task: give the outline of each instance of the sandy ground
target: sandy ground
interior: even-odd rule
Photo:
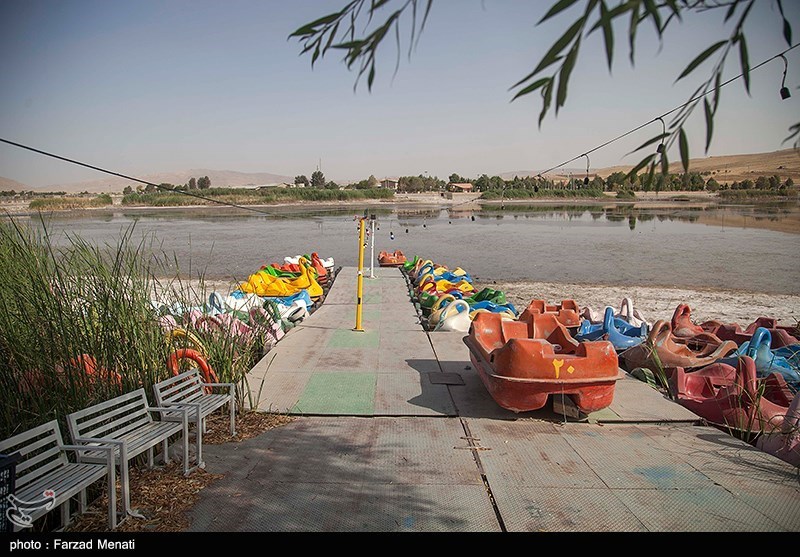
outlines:
[[[618,308],[625,296],[632,298],[635,307],[651,322],[661,319],[669,320],[678,303],[687,303],[691,308],[693,321],[698,322],[714,319],[726,322],[735,322],[745,327],[761,316],[776,317],[785,325],[796,325],[800,319],[800,296],[719,290],[700,290],[659,288],[644,286],[623,287],[535,282],[501,282],[489,283],[483,281],[475,283],[478,290],[486,286],[503,291],[520,312],[534,299],[543,299],[550,303],[555,303],[565,299],[574,299],[581,308],[588,306],[600,311],[608,304]],[[197,290],[196,300],[207,300],[209,292],[216,291],[224,295],[237,288],[239,284],[226,281],[205,281],[204,286],[205,294],[199,291],[199,283],[195,281],[183,281],[182,287]]]
[[[692,311],[692,317],[695,323],[713,319],[725,322],[736,322],[745,327],[761,315],[778,318],[784,325],[795,325],[800,319],[800,296],[717,290],[700,290],[657,288],[644,286],[622,287],[534,282],[498,282],[488,286],[505,291],[508,298],[521,312],[532,299],[546,299],[550,304],[566,299],[574,299],[580,307],[589,306],[601,312],[606,304],[618,308],[625,296],[632,298],[635,307],[651,322],[660,319],[670,319],[678,303],[687,303]],[[487,286],[483,282],[476,287]]]

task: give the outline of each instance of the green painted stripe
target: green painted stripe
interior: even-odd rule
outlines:
[[[329,348],[378,348],[379,344],[379,335],[377,330],[358,332],[347,329],[337,329],[331,336],[327,346]]]
[[[311,376],[300,398],[290,412],[295,413],[345,415],[374,415],[374,405],[377,377],[376,373],[332,372],[330,373],[316,373]]]

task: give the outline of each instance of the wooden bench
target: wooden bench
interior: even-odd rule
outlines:
[[[169,462],[168,449],[168,440],[170,436],[181,432],[183,441],[183,465],[185,474],[189,475],[188,426],[187,411],[183,409],[155,407],[150,407],[145,395],[144,388],[132,392],[68,415],[67,419],[69,428],[73,441],[79,444],[95,447],[99,444],[114,446],[114,463],[120,467],[124,513],[141,517],[130,509],[129,476],[129,460],[147,451],[148,455],[148,466],[153,467],[153,448],[161,442],[163,459],[165,464]],[[99,462],[101,455],[93,451],[86,451],[78,457],[81,462]],[[174,419],[157,421],[153,420],[152,413],[170,413]],[[180,421],[173,421],[180,415]],[[198,446],[201,441],[198,435]]]
[[[228,404],[230,415],[230,429],[231,435],[235,435],[235,385],[231,383],[205,383],[198,369],[193,369],[155,384],[154,389],[156,399],[158,406],[166,408],[173,407],[181,407],[191,409],[190,416],[194,416],[197,427],[197,435],[199,440],[205,430],[205,418],[214,411]],[[197,442],[197,465],[203,467],[202,454],[202,442]],[[210,390],[224,387],[229,391],[225,394],[215,394]],[[168,420],[177,419],[166,413],[163,419]]]
[[[10,454],[17,453],[20,458],[16,465],[16,483],[15,492],[9,501],[8,518],[13,520],[18,531],[60,505],[62,528],[70,522],[70,502],[72,497],[79,493],[79,509],[82,514],[86,509],[86,488],[103,477],[108,477],[108,518],[110,530],[116,528],[116,511],[115,468],[112,456],[113,446],[99,445],[92,447],[91,452],[95,453],[97,464],[80,462],[70,462],[66,451],[87,452],[86,445],[64,445],[58,422],[54,420],[0,442],[0,453]]]

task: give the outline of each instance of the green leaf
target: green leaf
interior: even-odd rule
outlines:
[[[577,55],[579,50],[580,40],[578,40],[568,54],[561,68],[559,75],[559,81],[556,100],[556,113],[558,113],[559,108],[564,105],[566,98],[569,79],[577,58]]]
[[[661,20],[658,8],[653,0],[644,0],[644,3],[646,11],[650,16],[653,21],[655,27],[659,38],[662,36],[662,31]]]
[[[541,124],[551,104],[552,96],[553,80],[551,79],[549,83],[542,89],[543,106],[539,116],[538,125],[541,129]]]
[[[585,17],[581,17],[568,29],[550,49],[545,55],[530,76],[531,77],[558,60],[558,56],[568,45],[580,31],[585,21]],[[515,85],[516,86],[527,80],[527,77]]]
[[[371,66],[370,71],[368,75],[368,90],[371,90],[372,86],[375,76],[375,67],[374,62]]]
[[[740,49],[739,48],[740,60],[745,87],[749,96],[750,93],[750,71],[747,47],[745,37],[742,33],[738,37]]]
[[[338,31],[339,23],[337,22],[333,29],[329,33],[329,37],[324,48],[322,52],[323,56],[330,49]]]
[[[540,24],[568,8],[577,2],[577,0],[560,0],[554,4],[537,24],[538,25]]]
[[[790,47],[792,44],[792,33],[791,26],[785,16],[783,7],[782,0],[777,0],[779,11],[783,21],[783,34],[786,42]]]
[[[420,28],[420,34],[424,31],[425,25],[427,21],[433,2],[433,0],[428,0],[428,2],[426,8]]]
[[[637,175],[640,170],[652,162],[656,155],[654,154],[650,154],[639,162],[637,165],[632,168],[626,176],[629,179],[633,179]]]
[[[688,141],[685,133],[682,127],[679,130],[679,144],[681,160],[683,165],[684,173],[688,172],[689,164],[689,152]]]
[[[512,102],[521,96],[526,95],[538,89],[543,86],[548,82],[552,81],[552,78],[542,78],[521,90],[512,98]]]
[[[629,45],[630,51],[629,56],[631,64],[634,65],[635,53],[635,40],[637,28],[640,20],[639,17],[639,1],[635,2],[631,2],[631,17],[629,29]]]
[[[689,74],[702,63],[728,42],[724,40],[716,43],[708,48],[695,58],[680,75],[676,80],[676,82],[687,76]]]
[[[602,24],[604,36],[604,42],[609,72],[612,69],[614,41],[613,34],[613,25],[604,1],[602,1],[600,5],[600,21]]]
[[[342,12],[335,12],[322,17],[310,23],[303,26],[292,33],[289,37],[310,35],[316,32],[318,26],[326,25],[335,21],[342,15]]]
[[[355,40],[351,41],[335,44],[337,45],[332,45],[332,48],[339,49],[346,49],[348,50],[362,47],[366,41],[362,40]]]
[[[650,168],[648,172],[647,182],[651,188],[653,186],[653,182],[655,174],[655,161],[654,161],[650,163]]]
[[[739,4],[738,0],[737,2],[732,2],[725,16],[724,21],[725,22],[727,22],[734,14]]]
[[[668,175],[669,173],[669,163],[666,150],[665,151],[661,153],[661,157],[660,161],[661,171],[663,175]]]
[[[721,93],[720,94],[721,88],[721,79],[722,75],[721,72],[718,72],[715,79],[715,83],[713,103],[713,111],[715,114],[718,107],[719,100]]]
[[[629,155],[637,151],[641,150],[650,145],[654,143],[659,142],[669,136],[669,133],[661,133],[646,141],[634,150],[633,150],[626,154]]]
[[[704,99],[704,105],[706,128],[706,143],[705,150],[707,154],[712,139],[713,133],[713,124],[714,114],[709,103],[707,99]]]

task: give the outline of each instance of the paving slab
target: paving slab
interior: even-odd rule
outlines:
[[[415,370],[410,366],[409,361],[427,360],[431,365],[423,367],[425,371],[433,370],[440,371],[427,335],[423,330],[407,331],[399,331],[388,329],[380,330],[379,350],[377,351],[379,372],[409,371],[413,373]]]
[[[209,445],[206,451],[207,471],[225,476],[204,489],[190,514],[192,531],[496,531],[500,529],[470,451],[451,448],[464,443],[462,427],[457,419],[417,418],[316,418],[302,418],[236,445]]]
[[[506,528],[510,532],[530,532],[545,531],[568,532],[614,532],[647,531],[645,524],[608,488],[576,488],[530,487],[518,486],[512,483],[492,482],[492,490]]]
[[[455,416],[456,412],[448,393],[446,385],[432,384],[429,373],[422,372],[417,374],[401,373],[377,373],[377,381],[374,413],[378,415],[409,415],[414,416],[437,415]],[[436,371],[437,376],[441,372]]]
[[[467,442],[460,421],[454,418],[417,418],[413,417],[385,418],[375,418],[376,440],[371,456],[370,467],[380,470],[391,471],[392,483],[399,484],[427,485],[434,484],[454,485],[459,484],[482,485],[482,481]]]
[[[606,506],[611,512],[599,513],[607,522],[606,530],[645,529],[653,531],[797,531],[800,527],[800,495],[796,468],[733,438],[717,437],[716,429],[685,424],[556,424],[534,420],[503,421],[484,419],[468,419],[467,423],[476,443],[484,449],[478,454],[499,510],[509,530],[603,530],[595,513],[581,511]]]

